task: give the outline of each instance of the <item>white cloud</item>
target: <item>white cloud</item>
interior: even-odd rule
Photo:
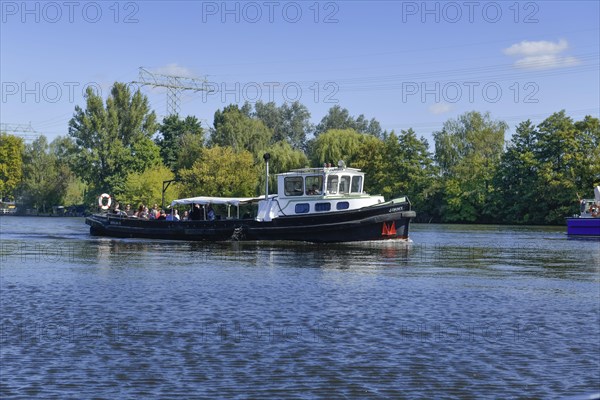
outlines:
[[[581,63],[577,58],[570,56],[561,56],[560,54],[569,48],[568,42],[564,39],[560,39],[558,42],[544,41],[529,41],[525,40],[514,44],[502,51],[507,55],[521,57],[515,61],[514,66],[523,69],[540,69],[563,68],[570,67]]]
[[[552,54],[557,54],[562,52],[568,48],[568,42],[564,38],[555,43],[548,41],[522,41],[504,49],[504,53],[508,55],[525,56],[547,55]]]
[[[438,103],[431,105],[429,108],[429,112],[430,112],[435,115],[443,114],[451,111],[452,110],[452,106],[450,104],[446,103]]]
[[[154,69],[154,73],[166,75],[171,75],[185,77],[190,78],[194,77],[193,72],[189,69],[185,67],[179,65],[175,63],[172,63],[165,66]]]

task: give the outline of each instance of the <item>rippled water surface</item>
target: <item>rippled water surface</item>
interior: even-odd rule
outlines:
[[[412,244],[378,245],[316,245],[301,243],[201,243],[111,239],[90,237],[82,219],[0,217],[1,240],[0,299],[1,313],[0,398],[233,398],[558,398],[600,392],[600,241],[567,239],[564,228],[428,225],[412,225]]]

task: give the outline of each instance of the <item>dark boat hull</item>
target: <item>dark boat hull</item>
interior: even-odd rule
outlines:
[[[408,239],[409,221],[415,217],[415,212],[409,210],[409,204],[386,203],[381,205],[350,211],[279,217],[267,222],[263,222],[250,219],[230,219],[210,221],[150,221],[119,217],[108,214],[96,214],[85,219],[90,228],[90,235],[105,236],[123,238],[143,238],[198,241],[258,240],[283,240],[317,242],[341,242]]]
[[[567,218],[567,234],[575,236],[600,236],[600,218]]]

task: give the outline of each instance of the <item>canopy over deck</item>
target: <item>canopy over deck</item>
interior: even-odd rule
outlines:
[[[203,205],[212,204],[217,204],[238,206],[243,204],[247,204],[264,200],[264,196],[258,197],[213,197],[199,196],[201,197],[186,198],[173,200],[171,203],[171,207],[176,205],[197,204]]]

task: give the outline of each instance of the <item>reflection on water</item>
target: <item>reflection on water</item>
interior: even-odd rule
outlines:
[[[1,308],[0,397],[63,397],[150,398],[179,397],[373,398],[386,397],[533,397],[556,398],[598,391],[600,342],[600,242],[567,240],[563,228],[415,225],[410,243],[317,245],[305,243],[201,243],[114,239],[90,237],[81,219],[0,218],[0,302]]]

